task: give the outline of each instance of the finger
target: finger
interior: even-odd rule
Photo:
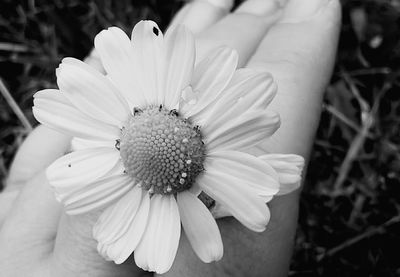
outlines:
[[[323,91],[330,77],[334,62],[340,24],[340,5],[338,0],[289,0],[285,10],[285,16],[280,23],[272,27],[249,62],[248,66],[259,70],[271,72],[275,78],[278,85],[278,93],[269,108],[278,111],[281,116],[281,127],[273,137],[263,145],[264,151],[269,150],[273,152],[296,153],[308,157],[317,125],[322,98]],[[259,249],[259,253],[248,252],[245,256],[251,260],[241,263],[244,269],[252,268],[253,276],[262,276],[267,272],[272,276],[284,276],[289,268],[290,260],[297,222],[299,191],[272,200],[269,205],[272,217],[266,232],[259,236],[251,235],[247,247],[234,246],[230,253],[238,249]],[[262,266],[253,269],[252,259],[260,256],[264,257],[261,262]],[[233,257],[228,265],[233,264],[237,258]],[[238,226],[230,228],[236,230]]]
[[[210,28],[199,34],[197,38],[197,45],[196,54],[199,60],[205,57],[208,52],[213,49],[220,46],[227,46],[236,49],[239,55],[239,67],[243,66],[255,50],[257,46],[268,30],[279,18],[281,14],[281,5],[276,1],[252,0],[247,0],[232,13],[228,15],[219,21]]]
[[[47,259],[53,248],[53,242],[57,228],[59,216],[60,206],[55,200],[54,195],[46,180],[44,171],[34,177],[24,186],[5,220],[0,231],[0,243],[2,251],[0,251],[0,261],[2,269],[9,268],[13,273],[19,268],[22,272],[24,268],[32,272],[40,269],[30,267]],[[39,276],[33,274],[31,276]]]
[[[12,206],[19,193],[19,190],[12,190],[14,191],[10,191],[2,192],[0,195],[0,229],[6,217],[11,209]]]
[[[69,150],[70,141],[70,137],[67,136],[42,125],[40,125],[31,132],[19,149],[14,159],[10,169],[9,176],[6,183],[6,190],[20,189],[25,183],[59,157]]]
[[[310,151],[313,139],[318,122],[323,93],[331,75],[335,56],[340,24],[340,3],[336,0],[291,0],[286,7],[284,17],[281,22],[273,27],[262,42],[249,62],[247,66],[259,70],[271,72],[278,85],[278,92],[270,107],[280,113],[282,123],[280,128],[269,141],[265,143],[264,149],[286,153],[297,153],[307,157]]]
[[[24,266],[29,267],[29,272],[39,272],[40,268],[31,267],[34,265],[44,265],[51,270],[50,276],[140,276],[132,274],[131,267],[123,266],[117,268],[113,263],[107,262],[98,256],[95,248],[87,247],[93,239],[89,236],[84,239],[80,234],[89,231],[90,218],[82,218],[83,222],[76,231],[81,232],[70,234],[62,233],[56,240],[64,242],[57,244],[55,253],[53,255],[54,244],[61,206],[55,199],[53,190],[50,187],[44,172],[41,172],[29,182],[22,190],[16,202],[14,207],[10,212],[5,221],[0,232],[0,243],[2,251],[0,251],[0,262],[2,270],[10,267],[14,273],[16,265],[23,272]],[[61,255],[60,247],[75,249],[73,256]],[[60,229],[67,231],[71,229],[64,228],[65,222],[63,219],[60,224]],[[69,240],[63,240],[63,236],[67,236]],[[39,274],[37,276],[44,276]]]
[[[3,222],[13,207],[14,202],[20,192],[28,181],[45,168],[56,159],[64,154],[69,148],[70,138],[47,127],[40,125],[31,132],[19,149],[12,163],[4,191],[0,195],[0,227],[3,223]]]
[[[41,268],[30,268],[34,265],[40,265],[49,268],[52,276],[125,276],[144,276],[133,263],[116,267],[114,263],[106,261],[97,254],[95,243],[91,235],[91,226],[97,215],[91,214],[76,218],[72,218],[65,216],[59,221],[62,206],[55,200],[54,193],[47,180],[45,172],[41,172],[35,177],[23,188],[12,209],[5,220],[0,233],[0,243],[2,251],[0,251],[1,269],[18,265],[22,270],[25,265],[29,267],[30,272],[36,272]],[[8,263],[3,265],[1,260]]]
[[[191,30],[195,34],[200,32],[208,28],[218,21],[222,18],[229,13],[233,5],[233,0],[195,0],[183,6],[183,8],[179,11],[171,22],[170,27],[174,26],[178,24],[183,24]]]

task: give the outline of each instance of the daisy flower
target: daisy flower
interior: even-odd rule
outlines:
[[[195,61],[195,43],[192,35],[183,25],[167,31],[165,37],[153,21],[141,21],[134,27],[131,40],[120,28],[113,27],[98,34],[95,39],[95,46],[105,70],[105,74],[76,59],[65,57],[56,72],[58,89],[47,89],[35,93],[33,111],[37,121],[74,137],[74,151],[56,160],[47,170],[47,177],[58,199],[65,207],[66,213],[73,215],[104,209],[93,229],[93,236],[97,240],[99,253],[107,259],[121,264],[133,253],[137,265],[146,270],[164,273],[170,269],[177,252],[182,227],[195,252],[202,261],[209,262],[221,259],[223,252],[222,240],[215,218],[223,216],[233,216],[246,227],[257,232],[265,230],[270,216],[267,204],[275,195],[290,192],[299,186],[301,170],[304,162],[298,155],[263,154],[258,156],[249,154],[250,150],[272,135],[280,126],[279,114],[266,109],[278,90],[270,74],[257,72],[250,69],[237,69],[238,56],[234,50],[224,47],[213,50],[203,60]]]

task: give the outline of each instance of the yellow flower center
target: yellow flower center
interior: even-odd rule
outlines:
[[[143,188],[148,190],[152,193],[167,194],[172,194],[189,189],[193,184],[196,178],[203,170],[203,164],[205,156],[205,148],[200,130],[197,126],[193,126],[188,119],[182,118],[175,110],[169,111],[163,108],[151,106],[143,110],[135,109],[133,115],[127,121],[123,129],[119,144],[120,154],[127,174],[134,178]]]

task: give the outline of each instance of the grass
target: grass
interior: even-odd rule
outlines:
[[[336,68],[324,100],[324,107],[302,198],[298,232],[290,276],[400,276],[400,152],[400,1],[368,0],[363,1],[343,0],[343,24]],[[36,125],[31,110],[33,93],[42,88],[55,88],[54,71],[63,56],[71,56],[83,59],[91,49],[94,36],[105,27],[116,25],[127,31],[139,20],[145,18],[155,20],[164,28],[183,2],[177,1],[130,1],[126,0],[50,1],[28,1],[2,0],[0,6],[0,90],[4,91],[3,85],[12,93],[7,97],[0,96],[0,188],[4,181],[13,156],[30,129],[30,125]]]

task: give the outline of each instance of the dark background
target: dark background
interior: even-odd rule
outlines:
[[[298,233],[290,276],[400,276],[400,86],[400,0],[369,0],[363,1],[343,0],[343,24],[335,71],[325,97],[323,111],[302,197]],[[20,109],[32,125],[36,125],[31,109],[33,93],[44,88],[56,88],[54,70],[65,55],[83,59],[92,48],[94,36],[101,30],[113,24],[129,32],[137,21],[144,19],[153,19],[164,29],[184,1],[132,1],[126,0],[50,1],[33,1],[0,0],[0,77],[9,89]],[[28,131],[15,115],[15,110],[0,94],[0,189],[4,182],[12,158]]]

